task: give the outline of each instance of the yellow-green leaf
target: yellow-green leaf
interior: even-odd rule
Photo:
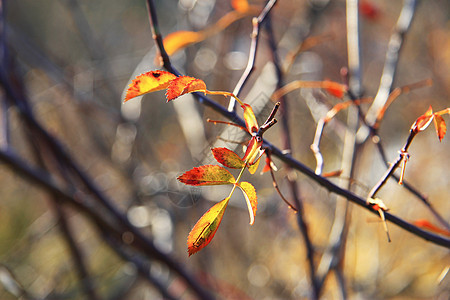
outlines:
[[[189,256],[197,252],[209,244],[214,236],[220,224],[229,201],[229,198],[226,198],[212,207],[200,218],[191,231],[188,236],[187,243]]]

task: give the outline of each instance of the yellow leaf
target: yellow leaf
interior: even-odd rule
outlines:
[[[138,76],[133,80],[129,86],[126,93],[125,102],[135,97],[148,93],[164,89],[168,87],[171,81],[178,77],[177,76],[169,72],[158,70],[147,72]]]
[[[209,244],[214,236],[220,224],[229,201],[229,197],[216,204],[207,211],[198,221],[193,228],[189,234],[187,241],[188,250],[189,256],[197,252]]]
[[[261,155],[256,161],[255,163],[248,166],[248,170],[250,174],[254,174],[258,168],[261,157]]]
[[[196,43],[205,39],[203,32],[183,31],[178,31],[169,34],[165,37],[163,41],[165,49],[168,55],[172,55],[179,50],[188,46],[192,44]]]
[[[254,113],[251,106],[247,104],[242,104],[241,106],[244,111],[244,118],[246,125],[247,129],[250,134],[255,133],[258,131],[259,127]]]

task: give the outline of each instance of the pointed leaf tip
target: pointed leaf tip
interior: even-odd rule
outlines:
[[[126,94],[124,102],[141,95],[152,92],[162,90],[168,87],[171,81],[178,77],[170,72],[158,70],[154,70],[142,74],[133,79],[128,88]]]
[[[209,209],[196,223],[191,231],[188,236],[187,243],[189,256],[197,252],[209,244],[213,238],[222,220],[224,213],[229,201],[229,197],[219,202]]]

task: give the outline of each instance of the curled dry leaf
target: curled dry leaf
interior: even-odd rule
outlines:
[[[178,77],[177,76],[167,71],[156,70],[144,73],[138,76],[130,83],[126,93],[125,102],[135,97],[148,93],[156,91],[162,90],[168,87],[171,81]]]
[[[242,191],[246,200],[250,218],[250,225],[254,225],[255,216],[257,208],[257,198],[256,191],[252,184],[248,182],[241,182],[237,185]]]
[[[235,179],[231,173],[223,167],[216,165],[203,165],[205,166],[196,167],[186,172],[182,175],[176,178],[181,182],[187,185],[199,186],[206,185],[216,185],[233,184],[235,183]]]
[[[206,91],[206,86],[205,82],[199,79],[193,77],[185,76],[181,76],[171,81],[167,88],[166,94],[167,102],[175,99],[182,95],[189,93],[196,92],[202,92]]]
[[[214,236],[220,224],[229,201],[229,197],[219,202],[209,209],[197,222],[191,231],[188,236],[187,243],[189,256],[197,252],[209,244]]]

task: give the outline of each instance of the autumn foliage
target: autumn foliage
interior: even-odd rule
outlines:
[[[247,144],[244,156],[240,157],[232,150],[225,148],[211,148],[212,153],[217,162],[230,169],[241,169],[237,179],[226,169],[218,165],[207,165],[195,167],[178,177],[179,181],[187,185],[195,186],[228,185],[232,186],[230,193],[227,197],[216,204],[201,217],[191,231],[187,239],[188,253],[192,255],[208,245],[213,238],[221,222],[229,201],[237,186],[241,190],[247,204],[251,226],[254,222],[257,206],[257,197],[255,189],[251,183],[239,181],[245,169],[254,174],[259,164],[260,157],[264,154],[262,134],[271,126],[276,123],[274,116],[279,104],[276,105],[274,110],[262,127],[259,126],[251,106],[243,102],[230,92],[208,91],[205,82],[197,78],[186,76],[178,76],[166,71],[157,70],[144,73],[132,80],[126,93],[125,101],[152,92],[166,89],[166,98],[168,102],[188,93],[199,92],[206,94],[217,94],[235,98],[241,106],[246,126],[244,129],[251,137]],[[287,93],[300,88],[322,88],[335,97],[342,98],[347,91],[348,86],[327,80],[316,82],[298,81],[292,82],[274,93],[272,99],[277,99]],[[433,122],[440,142],[446,133],[446,124],[442,115],[450,113],[450,108],[434,113],[431,107],[415,121],[411,128],[412,139],[414,135],[424,130]],[[388,210],[382,200],[374,197],[377,189],[368,198],[367,203],[371,208],[379,213],[381,219],[385,222],[384,212]],[[330,120],[341,110],[353,104],[359,104],[361,100],[340,103],[331,109],[324,119],[324,124]],[[272,171],[272,163],[268,154],[263,172]],[[402,173],[404,175],[407,153],[405,148],[402,152]],[[386,224],[384,222],[386,232],[390,241]],[[428,225],[426,228],[435,228]],[[400,184],[404,181],[402,176]]]
[[[279,105],[277,104],[274,110],[262,127],[259,126],[251,106],[244,103],[231,93],[225,92],[207,91],[205,82],[199,79],[187,76],[177,76],[169,72],[157,70],[138,75],[131,83],[126,93],[125,101],[144,94],[165,89],[167,102],[173,100],[187,93],[200,92],[207,94],[219,94],[233,97],[240,103],[246,125],[244,129],[251,137],[247,144],[245,155],[241,159],[235,152],[226,148],[215,148],[211,149],[214,158],[225,167],[233,169],[241,169],[237,179],[226,169],[218,165],[207,165],[196,167],[179,176],[178,180],[186,185],[197,186],[222,185],[231,185],[232,189],[227,197],[215,205],[202,216],[192,229],[188,237],[187,243],[189,256],[194,254],[209,244],[217,231],[229,201],[236,188],[241,190],[247,205],[250,219],[250,225],[254,224],[257,207],[257,197],[255,189],[251,183],[239,180],[246,168],[253,175],[259,164],[260,157],[265,153],[262,147],[263,143],[262,134],[277,121],[273,118]],[[271,162],[269,156],[264,172],[271,168]]]

